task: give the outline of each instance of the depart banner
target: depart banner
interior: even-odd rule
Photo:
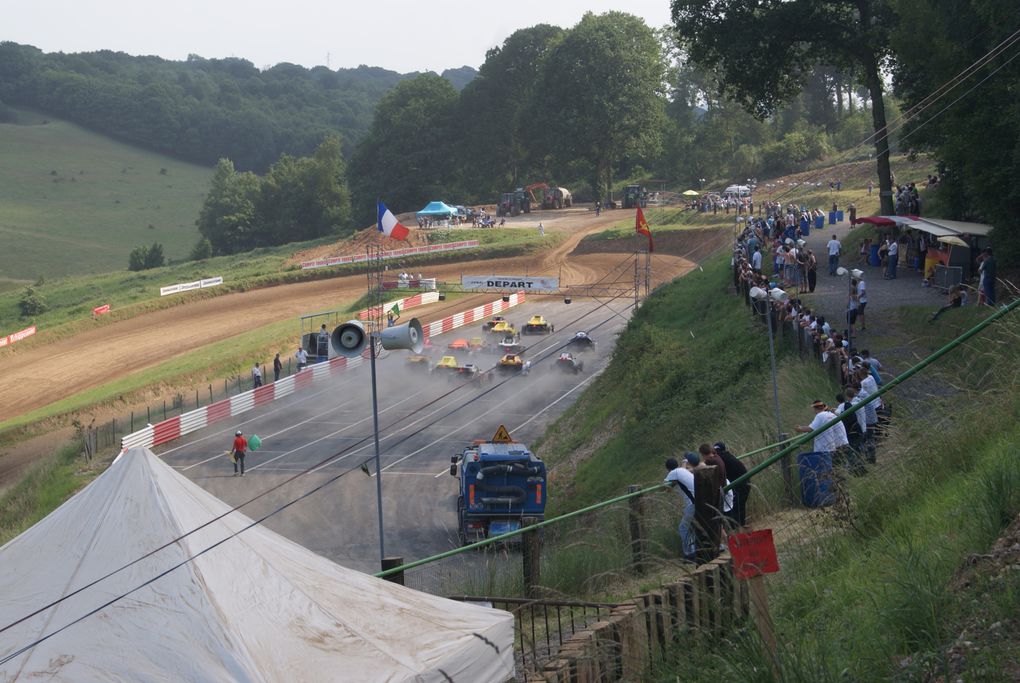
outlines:
[[[559,279],[555,277],[511,276],[499,275],[473,276],[463,275],[462,280],[462,288],[466,290],[522,290],[528,292],[550,292],[559,290]]]

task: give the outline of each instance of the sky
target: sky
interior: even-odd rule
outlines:
[[[0,0],[0,40],[33,45],[46,52],[79,52],[106,49],[137,55],[155,55],[179,61],[193,53],[206,58],[243,57],[262,69],[285,61],[306,66],[328,65],[331,69],[369,65],[404,73],[482,66],[487,49],[501,45],[513,31],[543,23],[572,28],[586,12],[625,11],[641,18],[653,29],[669,23],[669,0],[519,0],[511,2],[440,0],[372,0],[356,3],[345,0],[143,0]]]

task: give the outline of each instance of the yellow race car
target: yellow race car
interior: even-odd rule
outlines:
[[[513,336],[516,334],[516,330],[512,324],[505,320],[503,320],[494,324],[489,330],[489,333],[493,336],[502,339],[508,336]]]
[[[531,317],[527,323],[522,327],[522,334],[528,335],[531,334],[549,334],[554,332],[554,326],[550,323],[541,315],[536,315]]]
[[[523,372],[526,368],[526,364],[519,354],[507,353],[498,360],[497,368],[500,372],[507,373],[518,373]]]

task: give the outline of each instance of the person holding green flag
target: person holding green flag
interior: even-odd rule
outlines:
[[[399,319],[400,315],[399,302],[396,302],[392,307],[387,314],[387,327],[392,327],[397,319]]]

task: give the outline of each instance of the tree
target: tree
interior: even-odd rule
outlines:
[[[758,3],[739,0],[671,0],[673,22],[693,60],[718,72],[720,92],[734,98],[759,118],[768,117],[802,90],[813,67],[828,64],[840,69],[859,69],[870,94],[882,213],[893,213],[892,189],[882,75],[891,55],[890,30],[896,19],[889,0],[762,0]]]
[[[940,208],[952,219],[988,221],[994,226],[993,235],[997,257],[1006,265],[1020,265],[1020,230],[1016,229],[1016,207],[1020,205],[1020,113],[1017,94],[1020,89],[1020,62],[1014,47],[1002,51],[964,80],[941,101],[929,108],[905,127],[910,146],[930,150],[939,162],[941,185],[937,191]],[[974,0],[962,4],[941,0],[896,0],[900,15],[911,17],[911,26],[903,25],[892,37],[897,53],[895,88],[907,107],[916,107],[932,93],[1007,40],[1020,23],[1020,6],[1013,0]],[[962,101],[943,110],[944,106],[961,97]]]
[[[165,266],[165,258],[163,245],[157,242],[154,242],[151,247],[149,247],[145,257],[144,264],[144,269],[150,269]]]
[[[135,272],[146,269],[146,264],[149,248],[143,245],[132,249],[129,256],[129,270]]]
[[[377,107],[370,132],[360,145],[351,162],[352,189],[356,199],[355,214],[363,224],[374,221],[376,197],[381,198],[396,212],[420,207],[430,200],[441,197],[448,186],[459,151],[450,143],[453,139],[453,112],[459,95],[448,81],[434,74],[424,74],[401,82],[384,96]]]
[[[189,256],[189,260],[204,260],[212,257],[213,253],[212,243],[206,238],[202,236],[196,243]]]
[[[554,160],[564,167],[576,158],[587,162],[591,185],[596,197],[605,196],[611,187],[617,163],[630,158],[655,158],[661,146],[662,127],[665,121],[662,95],[664,69],[659,44],[650,28],[640,19],[630,14],[615,12],[598,15],[588,12],[550,51],[538,75],[537,95],[531,102],[530,117],[534,138]]]
[[[261,246],[264,240],[257,232],[256,221],[256,204],[259,194],[259,179],[251,173],[237,173],[230,159],[221,159],[217,165],[210,189],[196,222],[200,233],[209,241],[216,255],[229,254]]]

